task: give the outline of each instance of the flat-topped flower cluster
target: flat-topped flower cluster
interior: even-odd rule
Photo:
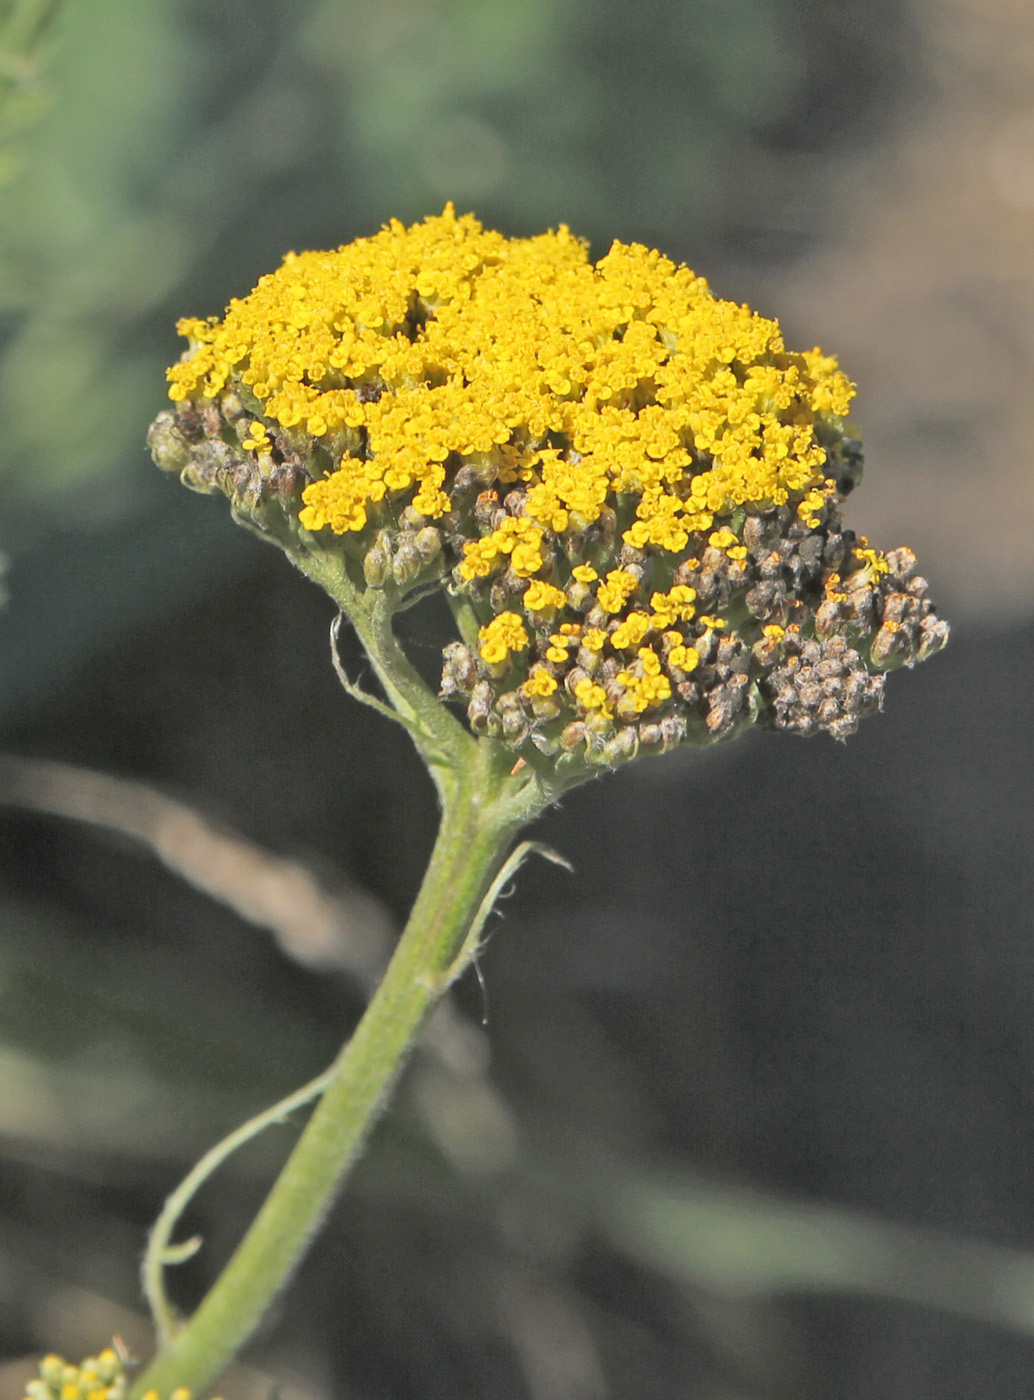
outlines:
[[[151,437],[157,458],[203,489],[224,489],[245,517],[278,502],[294,527],[297,548],[339,548],[362,586],[403,595],[438,578],[467,611],[462,640],[446,648],[442,695],[464,700],[474,730],[547,753],[578,752],[612,764],[648,747],[719,738],[756,719],[806,734],[823,728],[841,737],[881,703],[883,669],[937,651],[946,638],[907,550],[883,555],[841,527],[839,505],[860,474],[860,451],[844,422],[854,390],[830,356],[787,351],[777,323],[713,296],[704,280],[644,246],[615,244],[596,264],[566,228],[528,239],[508,239],[450,208],[408,229],[398,222],[333,252],[292,254],[220,320],[180,322],[191,349],[168,373],[177,406]]]
[[[524,486],[523,529],[501,528],[467,547],[460,574],[466,578],[485,577],[505,555],[523,578],[542,572],[544,533],[584,529],[618,496],[635,496],[635,520],[624,533],[628,543],[680,552],[690,534],[739,506],[799,499],[824,478],[823,426],[836,432],[854,391],[832,360],[815,352],[787,354],[776,322],[712,296],[705,281],[646,248],[616,244],[596,266],[566,228],[534,238],[511,240],[449,210],[408,230],[396,221],[379,234],[328,253],[292,254],[245,299],[232,302],[223,322],[184,320],[178,326],[197,348],[169,372],[172,398],[219,395],[236,375],[263,405],[263,418],[325,441],[340,458],[336,471],[306,491],[301,523],[310,530],[362,531],[379,503],[401,498],[430,520],[450,512],[452,478],[467,466],[484,486]],[[245,443],[257,450],[269,440],[266,421],[256,421]]]

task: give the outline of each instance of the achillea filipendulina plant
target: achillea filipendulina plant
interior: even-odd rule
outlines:
[[[409,229],[397,222],[336,252],[292,254],[221,319],[181,321],[190,348],[169,373],[174,408],[158,416],[149,439],[157,463],[197,490],[226,494],[236,519],[280,547],[328,593],[363,641],[384,698],[346,689],[405,724],[439,788],[443,822],[425,882],[381,988],[335,1065],[291,1101],[320,1098],[305,1132],[244,1241],[193,1317],[181,1323],[164,1299],[162,1268],[183,1255],[169,1241],[188,1194],[250,1128],[215,1149],[164,1211],[145,1261],[145,1282],[159,1331],[159,1353],[131,1390],[132,1399],[207,1385],[242,1344],[299,1258],[362,1146],[428,1010],[470,961],[497,890],[535,844],[509,849],[520,830],[572,786],[644,753],[727,739],[753,725],[843,738],[882,706],[885,671],[931,656],[948,638],[906,547],[883,553],[842,525],[841,505],[861,476],[860,446],[845,421],[854,387],[821,351],[788,352],[776,322],[714,297],[703,279],[642,246],[616,244],[595,265],[566,227],[531,239],[508,239],[451,209]],[[434,590],[446,597],[457,635],[444,651],[439,693],[427,688],[394,636],[392,617]]]

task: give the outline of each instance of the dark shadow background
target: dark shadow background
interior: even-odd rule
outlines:
[[[541,0],[390,0],[82,2],[61,11],[1,141],[9,166],[0,213],[0,484],[10,599],[0,622],[2,747],[151,782],[333,881],[340,871],[404,917],[434,836],[434,796],[403,734],[343,698],[328,662],[329,604],[286,563],[150,468],[139,444],[162,399],[176,316],[217,312],[293,247],[333,245],[456,202],[513,235],[567,222],[602,254],[613,236],[655,244],[784,322],[790,344],[824,344],[860,382],[869,476],[848,517],[885,547],[915,542],[956,635],[944,656],[889,683],[887,713],[843,747],[770,735],[645,763],[572,794],[534,833],[572,859],[575,874],[531,864],[512,896],[440,1053],[419,1055],[347,1196],[243,1368],[222,1386],[226,1400],[266,1397],[278,1378],[284,1400],[536,1400],[1001,1399],[1029,1396],[1034,1334],[1027,1263],[996,1255],[973,1273],[939,1233],[1034,1250],[1030,693],[1034,678],[1029,439],[1034,209],[1034,56],[1020,6],[817,0]],[[31,1352],[97,1350],[115,1331],[147,1350],[136,1271],[144,1234],[163,1196],[211,1141],[324,1066],[363,1005],[350,981],[299,967],[259,931],[189,888],[123,840],[9,806],[0,812],[0,1355],[0,1396],[18,1398]],[[189,1306],[242,1230],[294,1131],[280,1128],[228,1165],[187,1220],[206,1248],[175,1276],[176,1296]],[[929,1246],[924,1288],[952,1306],[903,1301],[913,1256],[891,1250],[857,1269],[782,1210],[824,1201]],[[750,1230],[660,1227],[680,1250],[674,1266],[618,1217],[669,1182],[706,1217],[716,1183],[755,1213]],[[412,646],[431,663],[436,643],[416,618]]]

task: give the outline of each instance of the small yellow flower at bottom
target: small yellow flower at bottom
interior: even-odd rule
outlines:
[[[70,1364],[57,1354],[48,1354],[41,1360],[38,1378],[28,1382],[24,1392],[24,1400],[125,1400],[128,1383],[125,1359],[113,1348],[105,1348],[95,1356],[86,1357],[79,1365]],[[165,1396],[153,1389],[146,1393],[145,1400],[192,1400],[192,1391],[180,1385]]]

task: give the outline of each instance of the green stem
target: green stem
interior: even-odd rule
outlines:
[[[352,624],[392,708],[405,723],[444,800],[443,776],[470,763],[476,741],[430,690],[399,645],[392,629],[392,618],[400,603],[397,595],[387,591],[357,588],[350,580],[342,556],[312,548],[303,551],[296,546],[290,552],[295,565],[329,594]]]
[[[377,994],[337,1061],[323,1095],[299,1141],[240,1246],[191,1319],[142,1374],[131,1391],[130,1400],[140,1400],[151,1389],[164,1398],[177,1386],[187,1386],[196,1396],[214,1381],[256,1328],[274,1298],[292,1274],[333,1203],[401,1071],[426,1016],[451,981],[470,928],[517,832],[543,809],[550,797],[526,770],[518,778],[509,773],[511,754],[484,740],[470,747],[462,766],[436,775],[443,800],[442,822],[430,864],[409,921]]]

